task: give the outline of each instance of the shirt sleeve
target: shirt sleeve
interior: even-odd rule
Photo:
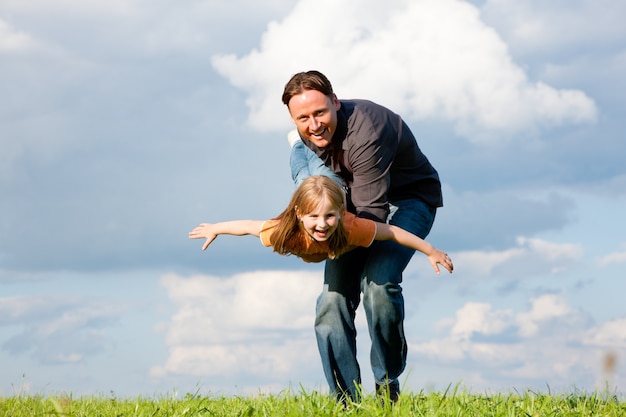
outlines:
[[[353,213],[346,212],[344,216],[344,227],[346,231],[348,240],[348,245],[352,247],[369,247],[374,241],[376,234],[376,223],[373,221],[368,219],[357,217]]]
[[[376,221],[385,222],[389,211],[388,200],[388,193],[391,186],[391,178],[390,171],[398,145],[398,134],[391,119],[393,114],[380,106],[370,105],[360,105],[349,118],[344,158],[352,173],[352,182],[350,186],[350,198],[358,216],[371,219]]]
[[[354,169],[352,185],[350,189],[350,195],[357,214],[361,217],[383,222],[387,218],[388,212],[388,197],[387,193],[390,186],[390,178],[389,174],[390,164],[386,163],[384,155],[379,151],[382,147],[380,141],[376,141],[367,144],[351,154],[352,160],[352,165]]]
[[[271,238],[273,231],[274,227],[277,225],[278,221],[276,220],[268,220],[263,222],[259,236],[261,242],[265,247],[269,247],[273,246],[273,241],[272,243]]]

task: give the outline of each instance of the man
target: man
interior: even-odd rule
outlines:
[[[441,186],[437,172],[420,149],[411,131],[399,116],[383,106],[364,100],[338,100],[328,79],[317,70],[295,74],[286,84],[282,98],[303,142],[336,174],[343,180],[347,188],[348,208],[358,216],[396,225],[423,238],[429,233],[438,207],[442,206]],[[362,298],[372,343],[370,359],[378,394],[386,393],[395,402],[399,394],[398,378],[405,368],[407,349],[403,326],[404,306],[401,284],[403,272],[415,251],[390,242],[373,242],[370,247],[355,249],[334,260],[326,260],[323,290],[317,301],[315,328],[318,345],[326,378],[332,391],[340,398],[357,399],[361,382],[360,368],[356,356],[355,312]]]

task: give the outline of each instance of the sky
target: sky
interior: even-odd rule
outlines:
[[[317,69],[328,75],[339,98],[366,98],[387,106],[404,118],[442,179],[444,203],[427,240],[453,257],[455,273],[436,275],[423,255],[417,252],[403,275],[409,363],[400,380],[404,391],[436,391],[458,386],[473,392],[626,392],[626,317],[624,268],[626,264],[626,134],[626,25],[626,3],[621,0],[400,0],[385,3],[371,0],[176,0],[0,0],[0,395],[64,393],[115,396],[248,395],[306,390],[327,390],[315,342],[313,326],[315,302],[323,283],[323,264],[310,264],[274,253],[253,237],[220,236],[206,251],[186,234],[199,223],[241,219],[269,219],[283,210],[294,188],[289,175],[287,133],[294,126],[280,98],[285,83],[295,72]],[[359,357],[365,390],[373,390],[367,330],[362,308],[357,311]]]

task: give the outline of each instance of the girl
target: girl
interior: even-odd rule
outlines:
[[[307,262],[319,262],[328,258],[333,259],[358,246],[369,247],[374,240],[390,240],[423,253],[427,256],[436,273],[440,273],[439,264],[452,274],[453,264],[448,255],[420,238],[396,226],[357,217],[346,210],[344,191],[335,181],[324,175],[314,175],[303,180],[294,193],[288,206],[277,218],[268,221],[254,220],[240,220],[217,223],[202,223],[188,234],[190,239],[206,238],[202,248],[206,250],[219,234],[237,235],[253,235],[259,237],[264,246],[272,246],[274,251],[282,255],[294,254]]]

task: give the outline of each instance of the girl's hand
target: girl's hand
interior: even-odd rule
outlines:
[[[442,266],[452,274],[454,268],[452,261],[448,255],[444,252],[438,249],[434,248],[434,250],[431,254],[427,255],[428,259],[433,267],[436,273],[439,274],[440,270],[438,264]]]
[[[202,247],[203,251],[207,249],[210,244],[214,241],[217,235],[213,230],[213,224],[203,223],[194,229],[189,233],[189,239],[197,239],[206,238],[206,240]]]

